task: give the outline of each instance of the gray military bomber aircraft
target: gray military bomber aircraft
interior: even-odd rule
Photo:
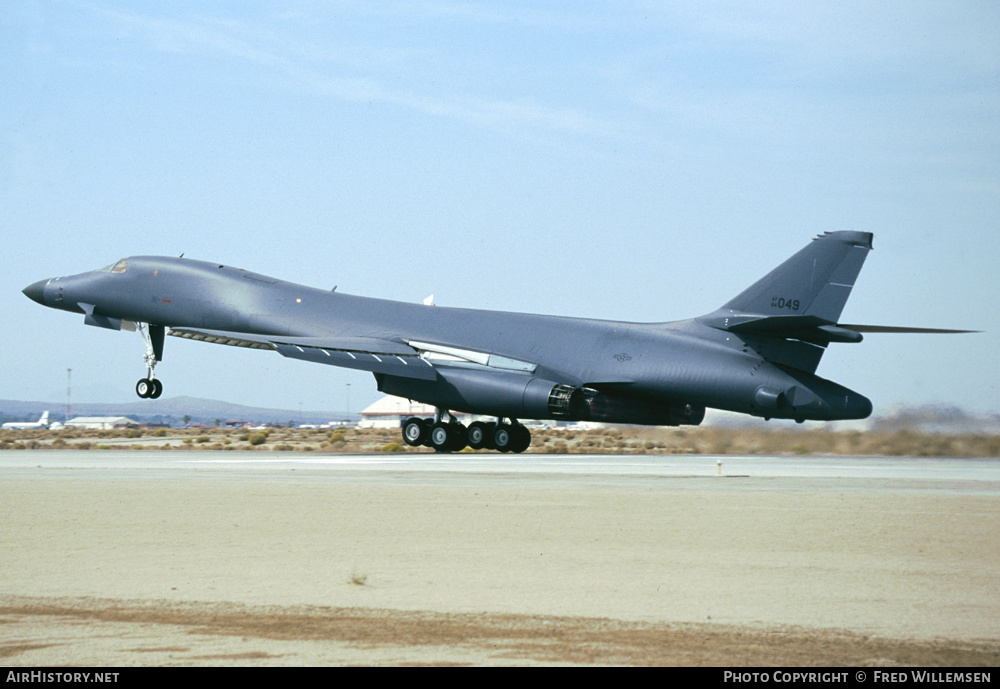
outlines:
[[[379,391],[436,406],[435,420],[411,418],[403,422],[403,438],[410,446],[426,445],[444,453],[466,447],[522,452],[530,445],[530,433],[517,419],[583,420],[629,424],[663,425],[700,424],[708,407],[764,417],[803,420],[861,419],[870,415],[873,406],[866,397],[814,374],[823,353],[830,342],[860,343],[863,332],[969,332],[837,324],[872,242],[872,233],[845,231],[824,234],[716,311],[694,319],[664,323],[637,323],[438,307],[376,299],[311,288],[224,265],[182,258],[140,256],[124,259],[104,269],[36,282],[22,291],[41,305],[85,315],[85,324],[116,330],[140,330],[146,341],[147,376],[135,385],[140,398],[157,398],[164,389],[152,370],[163,357],[164,335],[249,348],[273,350],[287,357],[373,372]],[[452,410],[499,418],[496,423],[475,422],[466,427],[454,419]]]

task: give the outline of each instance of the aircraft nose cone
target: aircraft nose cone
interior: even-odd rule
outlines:
[[[49,280],[41,280],[30,285],[22,290],[25,295],[34,301],[45,306],[44,295],[44,288]]]

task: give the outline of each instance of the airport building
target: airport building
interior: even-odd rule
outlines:
[[[404,420],[411,417],[434,418],[436,408],[432,406],[393,396],[385,396],[360,412],[361,420],[358,424],[357,428],[400,428]],[[453,412],[451,413],[457,420],[466,425],[477,420],[496,420],[492,417]],[[553,427],[566,424],[558,424],[553,421],[545,421],[539,422],[522,418],[521,422],[532,427]],[[591,424],[587,427],[602,427],[606,424]]]
[[[394,396],[385,396],[362,411],[358,428],[400,428],[402,421],[410,417],[433,418],[435,414],[435,407]],[[465,424],[474,418],[466,414],[454,413],[453,415]]]
[[[411,417],[433,418],[435,411],[434,407],[395,396],[385,396],[362,411],[358,428],[400,428],[402,420]]]
[[[138,427],[138,423],[126,417],[119,416],[117,417],[77,417],[66,422],[64,427],[94,430],[107,430],[119,428]]]

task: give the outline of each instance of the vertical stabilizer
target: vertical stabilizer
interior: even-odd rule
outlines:
[[[837,323],[868,253],[872,248],[873,233],[848,231],[823,234],[722,307],[716,315],[740,315],[764,317],[781,316],[810,316],[829,323]]]
[[[801,250],[716,311],[699,319],[704,324],[737,334],[748,348],[752,348],[767,361],[814,373],[826,346],[831,342],[859,342],[862,338],[858,332],[836,325],[868,253],[872,248],[872,233],[848,231],[821,234]]]

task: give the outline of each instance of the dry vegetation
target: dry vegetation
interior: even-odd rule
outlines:
[[[537,429],[532,431],[533,441],[529,452],[553,454],[695,454],[720,455],[828,455],[1000,457],[1000,435],[988,434],[949,435],[908,430],[880,431],[835,431],[824,429],[779,428],[774,430],[718,427],[691,428],[612,427],[592,430]],[[264,430],[198,429],[136,429],[98,431],[70,429],[56,430],[0,430],[0,449],[55,449],[196,450],[334,452],[433,452],[428,448],[411,448],[400,442],[399,429],[311,429],[273,428]]]

